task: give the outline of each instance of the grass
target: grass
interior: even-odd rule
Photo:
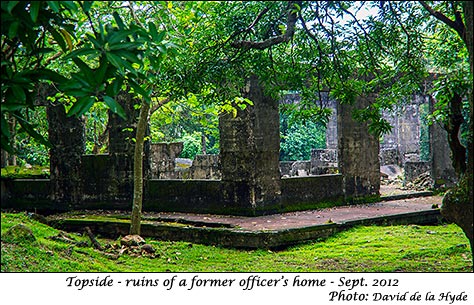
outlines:
[[[449,224],[434,226],[371,226],[354,228],[327,239],[299,245],[279,251],[259,250],[240,250],[180,242],[167,242],[147,239],[147,243],[151,244],[156,250],[154,257],[125,254],[113,257],[104,252],[93,249],[87,237],[71,233],[67,235],[79,242],[83,241],[84,247],[50,239],[58,235],[60,231],[38,222],[23,213],[1,213],[1,272],[201,272],[468,272],[472,271],[472,259],[468,241],[461,229],[455,225]],[[31,229],[36,239],[35,241],[7,238],[6,231],[16,224],[23,224]],[[109,240],[98,237],[101,244],[117,244],[119,240]]]
[[[42,166],[34,165],[29,167],[21,166],[9,166],[1,168],[1,177],[4,178],[16,179],[25,178],[49,178],[50,175],[49,170],[49,166]]]

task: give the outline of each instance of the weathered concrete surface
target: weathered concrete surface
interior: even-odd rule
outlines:
[[[335,175],[325,175],[297,178],[284,178],[281,180],[282,190],[282,205],[283,209],[293,209],[299,205],[311,204],[313,208],[317,208],[319,204],[331,202],[335,205],[343,202],[344,195],[342,191],[342,183],[343,179],[341,175]]]
[[[437,122],[429,126],[431,138],[430,142],[431,160],[431,175],[434,181],[436,187],[453,187],[457,182],[457,176],[452,164],[451,153],[448,142],[448,136],[447,131]]]
[[[144,203],[143,210],[148,211],[166,211],[221,214],[255,216],[290,211],[317,208],[334,204],[341,204],[342,189],[341,185],[342,179],[340,175],[321,175],[301,178],[297,177],[280,180],[281,186],[281,192],[279,205],[248,208],[248,206],[228,204],[223,198],[224,190],[228,186],[220,180],[209,180],[191,179],[187,180],[169,179],[151,179],[146,182],[144,189]],[[50,201],[48,191],[50,183],[49,179],[37,180],[31,180],[20,179],[10,180],[2,179],[2,208],[20,208],[28,210],[49,213],[75,209],[108,210],[130,210],[131,200],[126,192],[132,192],[131,185],[125,182],[119,184],[110,182],[114,173],[114,165],[118,156],[100,155],[93,156],[83,156],[82,163],[89,178],[85,180],[81,201],[77,204],[58,204]]]
[[[221,116],[219,121],[221,170],[223,187],[223,203],[229,207],[246,208],[250,210],[256,210],[279,205],[281,192],[279,168],[279,150],[280,146],[278,101],[266,95],[257,77],[252,77],[248,80],[248,84],[243,93],[244,97],[252,101],[254,106],[247,106],[244,110],[238,109],[236,117],[227,112]]]
[[[151,178],[156,179],[174,179],[178,178],[178,173],[175,169],[175,160],[179,155],[182,151],[184,146],[183,142],[176,142],[174,143],[157,143],[151,144],[151,152],[150,156],[151,160]]]
[[[429,196],[409,199],[405,199],[369,204],[278,214],[256,217],[247,217],[201,214],[177,213],[143,213],[142,236],[147,236],[163,240],[182,241],[239,248],[278,248],[330,236],[335,233],[357,225],[431,224],[439,222],[441,218],[438,206],[441,206],[442,196]],[[51,218],[50,222],[53,226],[65,230],[80,231],[87,225],[97,234],[114,237],[128,234],[129,224],[126,214],[110,212],[98,216],[99,220],[94,220],[92,215],[76,215],[72,217],[57,215]]]
[[[66,203],[72,205],[80,201],[82,189],[81,162],[81,158],[85,150],[85,128],[83,120],[74,116],[68,117],[63,104],[55,105],[51,104],[47,106],[48,130],[49,140],[52,146],[50,150],[50,187],[51,195],[50,199],[59,204]]]
[[[354,110],[364,108],[373,103],[376,96],[372,94],[365,97],[357,97],[353,105],[338,103],[338,156],[340,172],[343,176],[343,187],[346,198],[352,198],[363,197],[369,195],[378,195],[380,186],[379,139],[368,132],[368,124],[355,121],[352,116]]]

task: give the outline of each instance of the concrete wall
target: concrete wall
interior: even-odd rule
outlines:
[[[292,209],[299,206],[312,205],[312,209],[318,207],[318,203],[325,203],[332,202],[336,204],[343,201],[344,195],[342,185],[343,180],[341,174],[335,174],[333,175],[323,175],[298,178],[294,177],[282,179],[282,203],[283,209]]]
[[[151,179],[145,184],[143,211],[164,211],[242,215],[250,216],[321,207],[321,203],[326,206],[330,202],[341,203],[342,195],[342,175],[323,175],[318,176],[299,178],[289,178],[281,180],[281,202],[277,205],[252,209],[227,203],[223,198],[225,184],[219,180],[181,180]],[[74,205],[59,205],[52,203],[49,197],[49,191],[50,183],[49,179],[22,179],[10,180],[2,179],[2,208],[14,208],[42,212],[59,212],[68,210],[81,209],[125,210],[131,211],[131,196],[127,199],[113,195],[110,191],[110,184],[107,184],[107,177],[103,176],[97,171],[97,175],[89,177],[81,203]],[[94,163],[99,166],[106,166],[108,158],[103,157],[100,163]]]

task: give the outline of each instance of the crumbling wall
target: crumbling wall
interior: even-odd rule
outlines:
[[[221,179],[220,162],[220,156],[218,155],[206,154],[208,155],[196,155],[190,168],[190,179],[203,179],[216,180]]]
[[[337,149],[311,149],[311,174],[314,175],[331,174],[336,171],[338,166]]]
[[[151,170],[151,179],[174,179],[178,178],[178,173],[175,169],[175,160],[183,150],[183,142],[176,142],[174,143],[157,143],[151,144],[151,152],[150,156]]]

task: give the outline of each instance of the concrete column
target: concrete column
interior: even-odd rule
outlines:
[[[415,162],[420,161],[420,116],[419,105],[425,101],[421,95],[414,95],[411,103],[406,105],[401,105],[401,114],[399,117],[399,130],[398,134],[399,152],[402,159],[402,164],[408,161],[413,161]]]
[[[85,129],[83,120],[74,116],[67,117],[63,104],[56,105],[47,105],[47,114],[49,127],[48,132],[49,136],[49,140],[52,146],[50,150],[50,166],[51,198],[54,202],[66,205],[62,208],[67,208],[80,202],[82,198],[82,192],[81,159],[85,149]]]
[[[279,172],[279,150],[280,146],[278,101],[266,95],[263,88],[256,77],[251,77],[243,93],[245,97],[253,101],[254,105],[248,107],[244,110],[238,109],[236,117],[229,113],[223,114],[220,118],[219,124],[220,132],[220,151],[223,189],[223,199],[227,209],[239,211],[247,211],[251,214],[256,213],[260,210],[268,210],[279,205],[281,194],[281,184]]]
[[[332,112],[332,113],[327,124],[326,131],[326,149],[337,149],[338,141],[338,133],[337,126],[338,128],[337,117],[338,117],[337,112],[337,103],[336,101],[332,99],[328,99],[328,108],[331,108]]]
[[[375,94],[370,96],[358,97],[353,105],[343,104],[338,103],[338,152],[339,168],[340,172],[343,176],[343,185],[346,198],[362,197],[368,195],[378,195],[380,187],[380,166],[378,154],[379,154],[379,142],[378,138],[368,132],[367,123],[362,123],[355,121],[352,117],[352,111],[355,109],[361,109],[367,106],[375,100]]]
[[[457,182],[457,177],[453,165],[452,166],[451,152],[448,141],[448,135],[446,130],[442,127],[440,123],[436,122],[429,126],[430,140],[431,166],[431,176],[433,179],[435,187],[453,187]],[[433,98],[429,104],[431,113],[434,109],[434,105],[435,101]]]

